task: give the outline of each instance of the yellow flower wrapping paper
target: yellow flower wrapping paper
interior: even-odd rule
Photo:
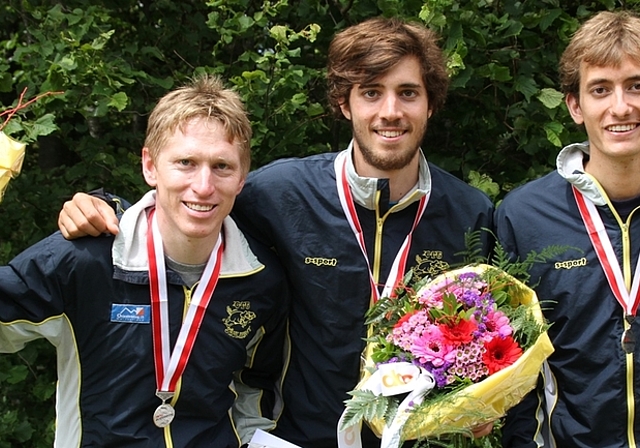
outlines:
[[[1,202],[10,179],[18,175],[21,169],[24,158],[26,145],[15,140],[7,136],[4,132],[0,131],[0,202]]]

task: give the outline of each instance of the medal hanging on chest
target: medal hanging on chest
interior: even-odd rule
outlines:
[[[636,339],[632,327],[640,300],[640,256],[634,273],[630,292],[626,287],[621,269],[603,222],[594,203],[586,198],[573,186],[574,196],[590,239],[614,296],[624,310],[624,328],[621,340],[621,347],[626,354],[634,354]]]
[[[625,320],[628,326],[628,328],[624,330],[621,341],[622,347],[626,354],[633,353],[635,348],[636,338],[634,333],[631,328],[636,316],[626,315]]]
[[[169,401],[174,397],[177,384],[186,367],[206,311],[219,277],[223,247],[221,235],[219,236],[186,312],[173,351],[170,350],[168,298],[168,294],[162,241],[155,215],[155,209],[151,209],[148,216],[147,247],[149,266],[152,329],[156,383],[157,387],[156,395],[162,402],[153,413],[153,421],[156,426],[163,428],[169,425],[175,417],[175,410]]]
[[[169,425],[173,420],[175,416],[175,410],[171,404],[166,402],[172,399],[175,393],[168,392],[164,392],[157,390],[155,395],[162,400],[162,404],[157,407],[153,415],[153,420],[155,425],[160,428],[163,428]]]

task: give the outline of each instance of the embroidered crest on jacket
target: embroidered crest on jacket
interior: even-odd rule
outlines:
[[[422,254],[416,256],[416,265],[413,269],[423,277],[434,277],[450,268],[449,263],[443,260],[443,255],[442,251],[432,250],[424,250]]]
[[[239,339],[245,339],[251,332],[251,322],[257,316],[254,312],[250,310],[250,301],[234,301],[232,305],[226,307],[226,309],[228,316],[222,320],[225,326],[225,333],[234,338]]]

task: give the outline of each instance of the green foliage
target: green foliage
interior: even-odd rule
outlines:
[[[40,448],[51,447],[53,443],[53,430],[54,408],[52,404],[55,391],[54,375],[55,363],[55,353],[46,341],[37,341],[30,344],[23,350],[17,354],[0,356],[0,400],[2,412],[0,410],[0,448],[13,448],[26,447]]]
[[[496,244],[491,260],[493,265],[525,283],[528,283],[530,276],[530,271],[534,264],[539,263],[544,263],[571,249],[582,251],[578,248],[562,245],[553,245],[546,247],[540,252],[531,251],[522,259],[513,260],[513,258],[500,244]]]
[[[423,147],[430,160],[481,189],[496,201],[514,186],[552,170],[559,146],[585,139],[583,132],[572,124],[558,90],[557,63],[564,46],[581,21],[595,11],[620,7],[638,9],[639,2],[533,0],[524,2],[507,0],[354,0],[206,0],[136,0],[73,0],[62,2],[47,0],[6,0],[0,7],[0,112],[14,106],[26,86],[26,100],[46,92],[64,92],[44,97],[13,117],[4,132],[29,144],[21,176],[11,181],[0,207],[0,262],[6,263],[12,256],[56,229],[56,218],[63,202],[77,191],[103,187],[134,201],[147,189],[140,174],[140,155],[148,113],[160,96],[201,71],[219,73],[243,96],[255,131],[252,141],[254,168],[280,157],[301,156],[346,147],[351,132],[345,120],[335,120],[326,104],[324,74],[328,44],[336,31],[370,17],[396,15],[425,22],[440,33],[453,79],[446,109],[431,119]],[[36,342],[18,355],[0,355],[0,404],[0,447],[50,446],[53,409],[51,394],[31,392],[36,382],[40,391],[52,390],[56,371],[52,347]],[[30,360],[26,350],[39,356]]]
[[[505,313],[509,319],[514,330],[513,337],[522,342],[522,347],[526,349],[532,346],[538,338],[538,336],[549,328],[549,324],[541,324],[531,320],[529,315],[530,311],[527,307],[515,307],[513,308],[505,308]]]
[[[580,141],[586,139],[581,130],[574,126],[558,89],[557,72],[558,60],[568,40],[583,18],[598,10],[613,7],[612,2],[560,2],[556,0],[518,2],[512,1],[478,0],[467,2],[448,0],[426,0],[420,12],[420,18],[441,33],[443,46],[449,58],[449,68],[453,75],[447,108],[430,122],[430,133],[424,146],[433,162],[469,180],[495,199],[519,184],[549,172],[555,166],[555,157],[560,147],[572,141]],[[478,182],[478,173],[486,176],[490,183]]]
[[[391,396],[376,395],[368,390],[355,390],[348,393],[353,397],[345,401],[349,406],[346,411],[340,429],[342,430],[360,422],[364,419],[370,421],[377,419],[384,419],[390,422],[395,416],[398,405],[398,398]]]
[[[571,249],[583,252],[580,248],[564,245],[549,245],[539,252],[533,251],[529,252],[523,259],[519,257],[515,257],[506,250],[499,242],[495,242],[496,236],[491,229],[484,228],[480,230],[466,232],[464,236],[465,244],[465,250],[456,254],[462,256],[464,261],[461,265],[484,263],[497,268],[496,274],[496,278],[500,277],[499,271],[503,271],[524,283],[528,284],[530,277],[530,271],[535,263],[544,263]],[[494,241],[494,245],[492,253],[487,257],[482,254],[482,237],[483,232],[488,232]],[[411,271],[405,275],[405,281],[412,278],[413,273]]]

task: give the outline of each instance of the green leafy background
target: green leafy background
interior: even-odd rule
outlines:
[[[146,190],[140,171],[140,154],[148,113],[160,96],[202,70],[220,74],[240,92],[249,109],[255,134],[252,142],[254,168],[277,158],[340,150],[347,145],[351,132],[346,122],[334,120],[326,103],[324,72],[328,44],[335,32],[369,17],[396,15],[424,22],[439,32],[453,81],[445,109],[431,119],[423,147],[429,159],[459,177],[487,192],[497,203],[513,187],[551,171],[561,145],[586,139],[581,129],[573,125],[558,89],[557,68],[559,56],[580,22],[598,10],[640,9],[640,1],[478,0],[208,0],[141,0],[65,1],[5,0],[0,7],[0,112],[16,106],[20,93],[27,87],[27,99],[46,92],[65,92],[43,98],[12,118],[4,132],[28,144],[22,173],[11,182],[0,207],[0,262],[4,264],[24,248],[56,230],[57,212],[72,193],[102,187],[135,201]],[[38,340],[17,354],[0,356],[0,447],[44,447],[52,445],[55,384],[55,354],[48,344]],[[479,446],[498,446],[493,439],[474,442]]]

